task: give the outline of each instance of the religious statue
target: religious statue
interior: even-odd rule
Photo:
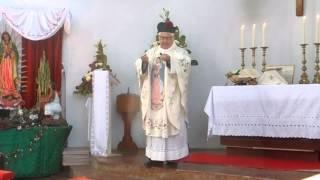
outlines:
[[[18,91],[19,80],[17,70],[19,55],[16,45],[12,42],[11,37],[9,33],[5,31],[6,32],[3,32],[1,36],[0,51],[0,96],[1,94],[0,105],[3,107],[15,107],[19,106],[22,102],[22,100],[21,96]]]
[[[146,155],[148,159],[144,166],[148,167],[155,166],[177,167],[176,160],[180,159],[188,155],[187,131],[186,126],[188,121],[187,114],[187,93],[188,79],[191,68],[191,59],[187,50],[178,46],[175,42],[174,32],[178,29],[173,24],[168,17],[169,12],[166,12],[164,22],[160,22],[157,26],[159,43],[155,45],[150,49],[140,58],[135,63],[138,77],[138,81],[141,93],[141,109],[143,122],[143,126],[146,136]]]
[[[45,103],[44,110],[44,115],[48,115],[53,117],[52,118],[55,120],[58,120],[60,117],[61,111],[62,113],[62,108],[60,104],[60,100],[57,90],[55,93],[54,100],[46,104]]]

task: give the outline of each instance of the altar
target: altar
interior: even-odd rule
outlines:
[[[319,161],[320,139],[320,85],[313,84],[307,85],[269,85],[247,86],[216,86],[212,87],[205,107],[205,111],[209,118],[208,127],[208,137],[215,135],[221,136],[220,138],[221,144],[226,146],[227,153],[232,154],[259,155],[281,158],[296,159],[301,159],[315,161]]]
[[[34,127],[20,130],[14,129],[0,130],[0,151],[4,154],[6,158],[5,163],[5,169],[9,170],[14,172],[16,178],[24,177],[39,177],[51,175],[60,171],[61,166],[62,162],[62,154],[64,147],[66,141],[72,128],[71,126],[54,126],[50,127]]]
[[[62,64],[62,54],[63,36],[64,32],[70,33],[70,24],[71,18],[69,10],[65,8],[50,8],[46,9],[28,8],[17,8],[5,7],[1,5],[0,10],[1,14],[0,23],[1,42],[0,43],[0,152],[3,156],[1,168],[12,171],[16,178],[47,176],[59,172],[62,164],[62,152],[71,129],[63,117],[61,113],[64,108],[60,104],[62,82],[65,76]]]

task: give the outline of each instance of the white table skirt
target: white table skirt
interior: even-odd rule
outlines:
[[[266,137],[299,138],[320,139],[320,85],[314,84],[308,85],[267,85],[245,86],[214,86],[212,87],[204,110],[208,116],[208,137],[213,135],[236,136],[257,136]]]

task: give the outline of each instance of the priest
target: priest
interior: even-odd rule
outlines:
[[[159,43],[150,49],[140,58],[135,62],[138,77],[138,81],[141,93],[141,107],[143,127],[146,135],[146,150],[145,154],[148,159],[145,164],[146,167],[158,166],[171,167],[177,167],[177,160],[178,160],[188,155],[187,131],[186,126],[188,122],[187,109],[188,78],[191,70],[191,59],[188,53],[185,49],[181,48],[176,45],[174,36],[176,28],[167,17],[164,22],[160,22],[157,26]]]

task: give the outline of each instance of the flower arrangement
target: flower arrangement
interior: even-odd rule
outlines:
[[[38,109],[35,108],[31,109],[19,109],[12,110],[10,114],[9,119],[12,124],[12,126],[17,128],[19,130],[23,128],[27,128],[36,126],[40,126],[39,113],[40,113]]]
[[[97,49],[95,58],[97,59],[89,65],[90,69],[82,78],[82,80],[81,84],[75,87],[75,91],[74,92],[75,94],[79,94],[85,96],[92,94],[92,74],[94,70],[98,69],[112,71],[110,67],[107,63],[107,57],[104,53],[104,49],[105,45],[102,44],[101,40],[95,45]],[[116,77],[111,74],[113,78],[117,80]]]

